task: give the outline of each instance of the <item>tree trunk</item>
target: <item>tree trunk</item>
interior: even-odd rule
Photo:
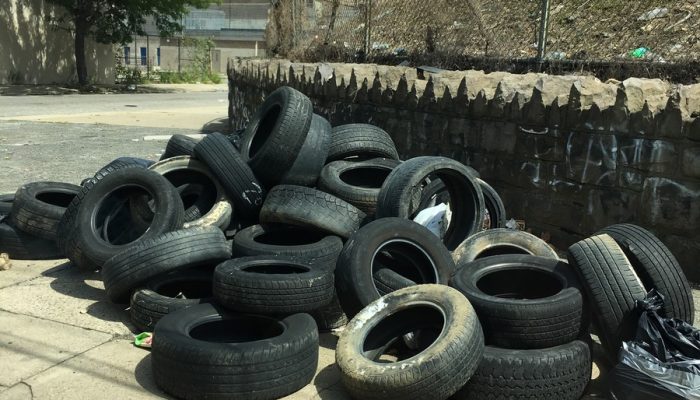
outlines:
[[[82,87],[88,84],[88,75],[85,54],[85,39],[87,31],[84,23],[80,21],[76,21],[75,28],[75,51],[76,69],[79,83]]]

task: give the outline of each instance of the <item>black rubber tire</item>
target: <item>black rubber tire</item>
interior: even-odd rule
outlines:
[[[325,162],[326,157],[330,144],[330,139],[331,125],[326,119],[314,113],[308,134],[294,162],[287,173],[280,179],[279,183],[304,186],[315,186]]]
[[[336,196],[355,206],[371,217],[375,214],[380,190],[388,175],[400,162],[392,159],[372,159],[360,162],[340,161],[335,161],[326,165],[321,172],[319,180],[319,189]]]
[[[63,252],[59,250],[55,242],[50,240],[39,238],[25,233],[14,227],[6,220],[6,216],[0,216],[0,253],[7,253],[11,259],[20,260],[40,260],[59,259],[64,258]]]
[[[240,231],[234,236],[232,250],[233,257],[239,257],[269,255],[285,256],[309,263],[311,265],[327,268],[334,270],[338,256],[343,247],[343,242],[338,236],[328,235],[311,230],[293,226],[275,225],[254,225]]]
[[[332,195],[310,188],[292,185],[277,185],[270,191],[264,203],[260,213],[260,223],[278,223],[299,226],[337,235],[343,238],[347,238],[358,229],[366,215],[354,206]]]
[[[316,322],[318,326],[319,332],[330,332],[345,326],[349,321],[342,307],[334,289],[333,298],[329,304],[313,311],[309,312]]]
[[[92,177],[84,179],[79,186],[85,186],[89,182],[95,183],[95,181],[100,179],[109,174],[119,169],[126,167],[134,167],[147,168],[154,163],[153,161],[135,157],[120,157],[113,160],[98,170]]]
[[[319,340],[317,328],[313,319],[308,314],[296,314],[280,319],[265,316],[247,315],[228,311],[212,304],[200,304],[169,314],[159,321],[155,328],[152,352],[152,368],[156,384],[166,392],[179,398],[191,400],[229,399],[246,400],[272,400],[294,393],[311,382],[316,372],[319,352]]]
[[[475,373],[466,385],[454,396],[454,400],[577,400],[581,398],[591,378],[591,357],[588,345],[582,341],[577,340],[559,346],[536,350],[510,350],[486,346],[482,359]]]
[[[411,286],[416,285],[416,282],[406,278],[389,268],[382,268],[373,273],[373,278],[375,286],[380,295],[383,296],[394,291]]]
[[[664,296],[664,307],[658,311],[660,315],[666,318],[675,318],[683,320],[692,325],[694,320],[694,303],[690,285],[674,255],[659,239],[646,229],[632,224],[617,224],[605,228],[599,233],[606,233],[616,241],[630,261],[636,273],[642,282],[646,291],[655,289]]]
[[[635,301],[643,299],[646,294],[643,285],[620,246],[608,234],[600,234],[578,242],[568,248],[568,257],[570,265],[576,269],[587,298],[592,310],[592,314],[597,324],[599,337],[610,358],[615,359],[624,340],[632,339],[636,326]]]
[[[250,168],[227,138],[223,134],[212,133],[200,141],[195,147],[194,152],[197,158],[207,165],[213,174],[217,177],[228,197],[233,203],[236,214],[252,219],[256,218],[265,197],[265,192],[262,186],[258,181]]]
[[[164,152],[160,158],[161,161],[170,158],[178,156],[192,156],[194,153],[194,148],[199,141],[185,135],[178,134],[174,134],[168,141],[165,148]]]
[[[504,204],[501,198],[495,189],[485,181],[477,177],[477,181],[481,188],[484,199],[484,204],[489,216],[489,223],[486,229],[505,228],[507,220],[506,217],[506,213]]]
[[[109,259],[103,266],[102,275],[106,292],[111,301],[117,303],[128,303],[132,291],[142,286],[147,282],[157,276],[175,271],[217,264],[230,258],[230,249],[221,230],[213,227],[203,227],[165,233],[152,239],[144,240]]]
[[[216,226],[223,230],[229,226],[233,210],[218,180],[203,163],[189,156],[176,156],[161,161],[152,165],[148,168],[162,175],[177,188],[185,206],[185,221],[184,228],[208,226]],[[188,197],[192,195],[196,198],[185,202]]]
[[[53,182],[33,182],[21,186],[16,192],[10,215],[10,220],[14,226],[30,235],[49,240],[55,241],[57,237],[57,227],[66,209],[81,190],[80,186],[67,183]]]
[[[447,284],[455,269],[455,265],[448,250],[442,244],[428,229],[412,221],[396,218],[384,218],[365,225],[347,241],[338,259],[336,270],[336,287],[343,308],[350,317],[381,296],[374,282],[374,273],[382,268],[391,268],[396,272],[418,284],[432,283]]]
[[[375,158],[385,158],[398,160],[399,158],[395,145],[389,134],[382,129],[376,126],[368,124],[347,124],[334,127],[331,133],[331,141],[326,163],[333,161],[347,159],[361,160]]]
[[[336,361],[341,372],[341,380],[353,398],[372,400],[434,399],[439,400],[447,399],[466,383],[476,370],[484,349],[484,337],[476,314],[466,298],[454,289],[440,285],[417,285],[395,291],[368,305],[349,323],[341,334],[336,347]],[[376,362],[380,355],[397,343],[401,344],[402,335],[418,330],[435,330],[437,338],[429,347],[418,349],[415,356],[396,362]]]
[[[442,157],[417,157],[401,163],[390,173],[379,193],[376,218],[395,217],[412,219],[420,211],[418,207],[420,203],[422,188],[428,178],[435,176],[443,181],[450,195],[450,204],[452,213],[451,220],[458,223],[450,223],[444,236],[443,240],[449,250],[454,250],[464,239],[480,231],[484,217],[484,199],[480,186],[472,175],[469,168],[457,161]]]
[[[64,252],[78,268],[94,270],[100,268],[108,259],[130,247],[159,236],[164,233],[182,228],[184,213],[182,202],[176,190],[167,180],[157,173],[143,168],[131,166],[122,168],[110,173],[95,183],[88,183],[68,207],[60,225],[73,228],[68,230],[59,228],[59,233],[69,232],[63,244]],[[145,190],[153,198],[154,206],[157,211],[149,226],[119,243],[104,237],[99,232],[101,226],[107,224],[114,205],[106,202],[122,190],[132,187],[139,188],[138,196]]]
[[[488,229],[472,235],[463,241],[452,253],[456,263],[467,263],[485,257],[503,254],[526,254],[543,257],[557,259],[559,258],[555,250],[540,238],[527,232],[503,228],[497,228],[495,229]]]
[[[583,297],[575,271],[564,261],[556,259],[517,254],[493,256],[466,263],[459,263],[457,271],[450,281],[450,285],[464,294],[474,307],[480,319],[488,345],[513,349],[532,349],[553,347],[570,342],[581,336],[582,328]]]
[[[209,270],[191,269],[174,272],[176,273],[157,276],[152,279],[141,289],[135,291],[131,297],[129,310],[132,323],[142,332],[146,331],[151,332],[159,320],[166,315],[172,312],[198,304],[208,303],[213,300],[212,289],[212,278],[213,272]]]
[[[63,216],[57,226],[57,241],[59,249],[70,258],[72,256],[68,253],[69,249],[66,248],[68,240],[72,235],[75,228],[75,217],[85,195],[94,187],[96,183],[112,173],[124,168],[146,168],[132,160],[132,162],[119,158],[114,160],[96,172],[93,177],[85,179],[81,184],[82,190],[73,200],[66,209]],[[74,258],[80,256],[79,254],[73,254]]]
[[[257,256],[238,258],[224,262],[216,267],[213,280],[213,293],[219,304],[229,309],[244,312],[267,314],[286,314],[316,310],[331,303],[334,291],[334,276],[332,270],[325,268],[314,268],[307,263],[282,256]]]
[[[5,215],[5,216],[9,215],[12,207],[12,203],[14,202],[14,198],[15,194],[13,193],[11,194],[4,194],[0,195],[0,215]]]
[[[270,187],[280,183],[282,178],[291,170],[299,156],[308,135],[313,117],[313,106],[310,99],[302,93],[288,86],[283,86],[270,93],[251,120],[246,128],[241,146],[241,154],[261,181]]]

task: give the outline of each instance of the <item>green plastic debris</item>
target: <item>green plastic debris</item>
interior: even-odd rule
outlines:
[[[149,332],[144,332],[135,336],[134,341],[134,345],[137,347],[145,348],[150,349],[152,345],[152,342],[153,334]]]
[[[630,57],[638,59],[644,58],[647,54],[649,51],[649,49],[644,47],[640,47],[636,49],[635,49],[630,52]]]

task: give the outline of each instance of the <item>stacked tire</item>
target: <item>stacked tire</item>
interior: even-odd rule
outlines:
[[[632,224],[613,225],[569,247],[566,261],[538,236],[506,228],[506,209],[496,190],[467,165],[444,157],[416,157],[402,162],[389,134],[369,124],[332,125],[314,112],[310,99],[292,88],[283,87],[271,93],[237,140],[213,132],[200,140],[174,134],[158,162],[127,157],[112,161],[78,185],[42,181],[24,185],[15,193],[0,196],[0,250],[17,259],[67,257],[76,268],[101,274],[107,298],[117,304],[129,304],[130,317],[137,330],[154,332],[152,363],[155,381],[167,394],[186,399],[226,398],[273,399],[292,394],[311,382],[318,366],[319,332],[343,328],[335,351],[343,385],[356,399],[580,399],[591,377],[591,327],[595,329],[608,355],[613,358],[634,327],[634,305],[652,288],[668,299],[662,314],[692,323],[694,311],[690,288],[675,258],[652,233]]]

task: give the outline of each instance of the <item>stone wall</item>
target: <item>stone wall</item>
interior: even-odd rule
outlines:
[[[504,199],[509,217],[525,220],[527,227],[561,249],[609,224],[631,222],[651,229],[670,247],[691,279],[700,283],[700,269],[695,266],[700,257],[700,85],[671,85],[662,81],[634,79],[604,82],[592,77],[533,74],[484,73],[479,71],[450,71],[418,74],[416,68],[369,65],[329,64],[298,64],[280,60],[233,61],[229,63],[230,106],[229,115],[234,127],[242,127],[269,92],[282,85],[290,85],[307,94],[314,103],[316,112],[328,118],[334,126],[352,122],[366,122],[380,126],[390,132],[403,159],[421,155],[444,155],[475,167],[499,192]]]

